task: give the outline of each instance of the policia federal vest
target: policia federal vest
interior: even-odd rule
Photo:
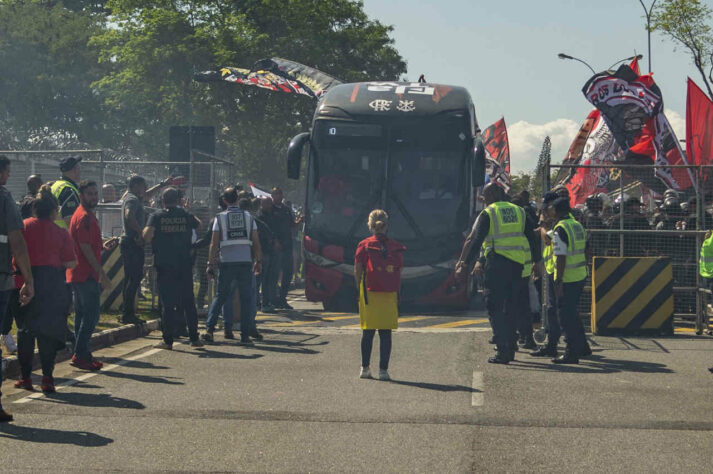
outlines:
[[[713,234],[709,238],[705,239],[701,247],[699,261],[699,273],[701,277],[706,278],[713,278]]]
[[[561,220],[556,224],[554,229],[563,228],[567,234],[568,240],[565,271],[562,280],[565,283],[576,282],[586,279],[587,274],[585,250],[586,244],[586,232],[581,224],[570,216],[566,219]],[[557,271],[555,266],[555,279],[557,279]]]
[[[60,197],[63,191],[67,188],[71,188],[78,197],[79,191],[76,186],[67,180],[63,179],[59,179],[52,184],[51,189],[52,194],[56,198],[59,203],[60,209],[60,216],[55,222],[60,228],[67,229],[68,227],[67,223],[64,220],[61,215],[61,210],[66,202],[66,198],[64,202],[60,201]]]
[[[525,250],[529,251],[529,243],[524,235],[526,219],[524,210],[515,204],[504,202],[495,202],[484,209],[490,219],[489,231],[483,244],[484,253],[486,257],[492,251],[521,265],[527,261]]]

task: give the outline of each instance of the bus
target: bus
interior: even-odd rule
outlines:
[[[349,311],[356,307],[358,291],[353,276],[353,258],[357,244],[370,234],[366,222],[371,209],[382,208],[389,214],[389,236],[407,246],[399,303],[419,307],[467,308],[470,298],[470,282],[456,280],[454,266],[473,221],[475,210],[475,189],[483,184],[485,173],[485,158],[473,103],[466,88],[438,84],[398,82],[363,82],[334,86],[319,99],[310,132],[295,136],[288,147],[287,174],[290,179],[300,179],[303,150],[307,149],[304,238],[303,238],[305,293],[308,301],[322,302],[327,311]]]

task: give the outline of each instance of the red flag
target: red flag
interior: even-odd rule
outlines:
[[[703,91],[688,77],[688,85],[686,111],[686,150],[691,164],[701,165],[705,165],[713,163],[713,103]]]
[[[636,74],[640,76],[642,74],[641,73],[638,61],[638,57],[634,57],[633,61],[631,62],[629,66]]]
[[[509,144],[506,125],[503,117],[498,121],[483,131],[482,136],[482,140],[489,159],[489,174],[492,180],[496,181],[503,185],[508,189],[510,184],[510,165]]]

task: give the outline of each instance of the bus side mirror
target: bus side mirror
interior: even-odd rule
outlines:
[[[486,161],[484,144],[480,138],[475,138],[472,156],[472,173],[471,186],[476,187],[483,186],[485,183],[485,163]]]
[[[302,153],[304,146],[309,140],[309,133],[305,132],[297,135],[290,142],[287,153],[287,174],[288,178],[298,180],[300,175],[301,161]]]

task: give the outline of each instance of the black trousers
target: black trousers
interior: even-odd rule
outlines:
[[[144,275],[144,249],[129,239],[123,238],[121,244],[120,248],[123,261],[124,274],[122,298],[123,300],[123,305],[122,320],[129,321],[136,317],[135,310],[135,300],[142,280]]]
[[[281,260],[280,258],[282,275],[279,297],[280,301],[284,302],[288,293],[293,276],[293,272],[294,258],[292,245],[283,247],[281,251]]]
[[[520,339],[527,339],[532,337],[532,326],[533,322],[532,317],[532,313],[530,309],[530,300],[529,285],[530,277],[520,278],[518,283],[517,294],[514,304],[516,305],[516,321],[517,331]]]
[[[392,343],[392,330],[386,329],[379,329],[380,351],[380,362],[379,367],[383,370],[387,370],[389,365]],[[369,367],[370,363],[371,354],[373,346],[373,341],[376,330],[372,329],[365,329],[362,334],[361,345],[362,363],[362,367]]]
[[[548,295],[547,318],[547,322],[548,346],[557,347],[561,336],[561,324],[558,312],[558,299],[556,295],[554,279],[554,274],[547,274],[547,287]]]
[[[514,352],[515,330],[517,305],[512,303],[516,301],[517,291],[520,285],[523,266],[492,251],[486,257],[484,272],[484,296],[492,327],[498,354],[508,355]]]
[[[189,338],[193,341],[198,339],[198,319],[193,290],[193,282],[192,267],[187,267],[182,269],[157,267],[157,279],[159,294],[162,304],[162,313],[161,324],[164,343],[172,344],[176,333],[176,329],[183,325],[185,316],[185,322],[188,326]]]
[[[53,373],[57,351],[61,346],[57,340],[40,334],[36,335],[31,331],[24,328],[26,320],[26,318],[31,316],[25,311],[20,311],[19,294],[19,290],[13,290],[10,297],[6,316],[11,319],[12,314],[17,321],[18,331],[17,335],[18,357],[21,368],[21,378],[30,378],[34,359],[35,341],[37,344],[43,375],[52,377]]]
[[[578,305],[583,288],[585,284],[585,280],[580,280],[582,281],[563,284],[563,297],[558,299],[557,303],[560,321],[564,330],[567,346],[567,350],[578,356],[583,353],[587,344],[584,327],[578,309]]]

